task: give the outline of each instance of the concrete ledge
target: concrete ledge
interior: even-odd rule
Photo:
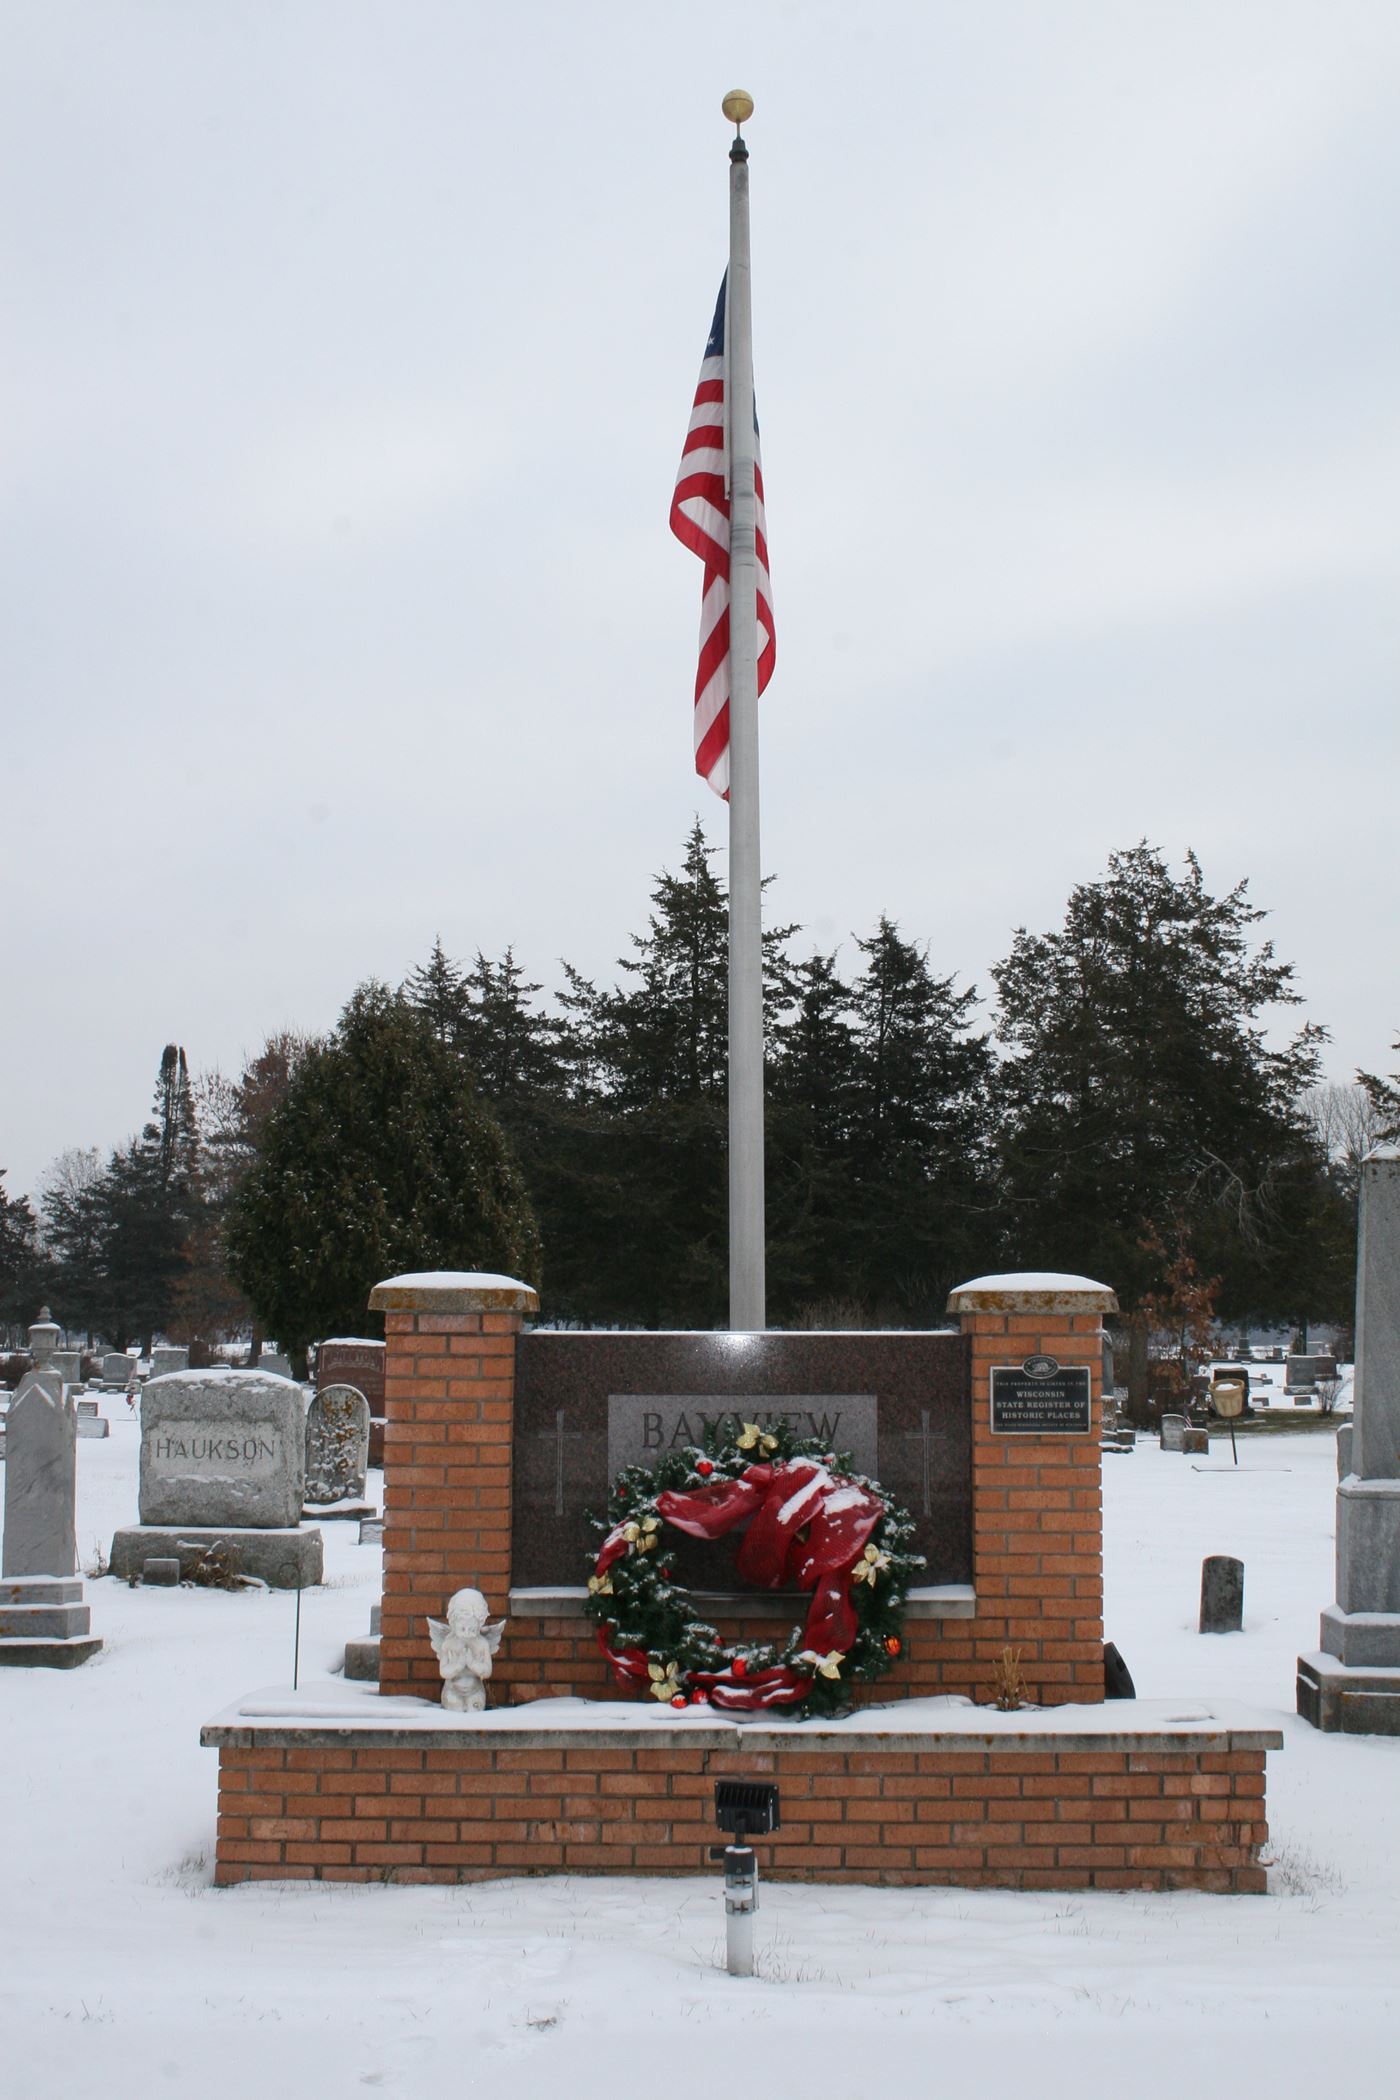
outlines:
[[[1297,1658],[1296,1701],[1298,1714],[1321,1732],[1400,1737],[1400,1669],[1350,1667],[1332,1656],[1319,1652]]]
[[[1087,1277],[1051,1272],[1010,1273],[981,1276],[951,1291],[946,1308],[950,1314],[981,1313],[1115,1313],[1119,1307],[1113,1289]]]
[[[1335,1604],[1325,1608],[1321,1614],[1320,1645],[1324,1654],[1349,1667],[1376,1670],[1400,1669],[1400,1612],[1345,1612]]]
[[[621,1736],[647,1749],[690,1746],[758,1751],[782,1748],[899,1749],[1012,1753],[1276,1750],[1283,1747],[1283,1732],[1252,1710],[1227,1702],[1113,1701],[1112,1724],[1105,1724],[1103,1707],[1032,1708],[1006,1714],[954,1697],[899,1701],[880,1707],[866,1706],[847,1716],[795,1720],[776,1726],[768,1717],[719,1716],[712,1708],[675,1710],[636,1702],[560,1698],[468,1714],[450,1713],[433,1701],[400,1695],[391,1697],[334,1680],[312,1693],[273,1688],[246,1696],[201,1729],[201,1744],[282,1747],[367,1743],[441,1749],[506,1735],[514,1748],[616,1745]]]
[[[371,1290],[368,1309],[379,1311],[423,1311],[441,1313],[468,1313],[490,1311],[537,1312],[539,1302],[536,1292],[520,1280],[486,1272],[414,1272],[384,1280]]]
[[[179,1558],[182,1581],[190,1579],[201,1556],[214,1544],[224,1542],[238,1549],[238,1572],[266,1583],[270,1588],[295,1589],[319,1585],[323,1570],[323,1537],[316,1528],[284,1529],[229,1526],[216,1528],[146,1525],[119,1530],[114,1536],[110,1556],[110,1573],[119,1579],[140,1578],[146,1558]]]
[[[9,1576],[0,1581],[0,1606],[18,1606],[38,1604],[53,1605],[80,1604],[83,1600],[83,1583],[80,1577]]]
[[[0,1640],[0,1667],[74,1668],[87,1661],[103,1647],[101,1637],[86,1636],[72,1639],[16,1638]]]

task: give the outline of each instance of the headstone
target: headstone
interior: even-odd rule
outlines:
[[[1180,1447],[1184,1455],[1193,1456],[1208,1455],[1210,1441],[1208,1432],[1205,1428],[1188,1426],[1183,1431]]]
[[[263,1375],[291,1379],[293,1375],[290,1363],[286,1356],[278,1352],[263,1351],[256,1367],[258,1373]]]
[[[1352,1454],[1353,1426],[1350,1422],[1339,1425],[1336,1436],[1338,1477],[1340,1481],[1352,1472]]]
[[[312,1400],[305,1422],[305,1498],[308,1503],[332,1503],[364,1496],[368,1458],[369,1408],[365,1395],[349,1383],[323,1386]]]
[[[67,1386],[76,1387],[82,1384],[82,1352],[75,1350],[54,1350],[47,1360],[47,1367],[56,1371]]]
[[[3,1550],[0,1578],[0,1664],[66,1668],[85,1661],[103,1645],[90,1634],[90,1616],[76,1572],[75,1499],[76,1477],[76,1416],[74,1402],[57,1374],[40,1366],[26,1374],[8,1411]]]
[[[316,1357],[316,1383],[319,1388],[338,1383],[350,1383],[365,1395],[369,1407],[370,1419],[368,1464],[379,1468],[384,1462],[386,1344],[368,1338],[340,1337],[325,1340],[318,1347]]]
[[[183,1372],[148,1381],[141,1398],[140,1514],[142,1524],[273,1527],[296,1525],[300,1518],[304,1487],[303,1416],[301,1393],[295,1383],[260,1372]]]
[[[280,1588],[303,1587],[321,1580],[323,1542],[320,1530],[300,1527],[304,1479],[304,1412],[301,1390],[295,1383],[258,1372],[213,1370],[175,1372],[147,1384],[141,1397],[140,1524],[115,1533],[110,1558],[112,1573],[125,1577],[140,1574],[147,1558],[176,1555],[185,1578],[213,1548],[232,1548],[241,1573]]]
[[[362,1544],[375,1545],[382,1545],[384,1534],[384,1518],[362,1518],[359,1528],[358,1542]]]
[[[1178,1452],[1183,1451],[1183,1441],[1188,1419],[1181,1414],[1163,1414],[1160,1420],[1159,1439],[1160,1448],[1165,1451]]]
[[[1242,1629],[1244,1567],[1242,1561],[1228,1556],[1212,1556],[1203,1561],[1202,1569],[1199,1629],[1202,1634],[1236,1632]]]
[[[151,1380],[189,1368],[189,1351],[188,1347],[166,1344],[153,1347],[151,1355],[150,1376]]]
[[[316,1382],[319,1389],[335,1384],[346,1383],[353,1385],[365,1395],[371,1416],[383,1416],[384,1409],[386,1344],[369,1338],[329,1338],[318,1346],[316,1361]]]
[[[100,1415],[99,1406],[97,1400],[77,1400],[75,1424],[78,1438],[106,1439],[110,1433],[110,1423]]]
[[[180,1561],[178,1557],[152,1556],[145,1560],[142,1567],[141,1582],[146,1586],[178,1586],[180,1579]]]
[[[1295,1352],[1289,1354],[1285,1360],[1285,1390],[1291,1393],[1310,1392],[1320,1378],[1335,1375],[1336,1363],[1331,1354],[1304,1354]]]
[[[35,1368],[43,1368],[49,1361],[57,1349],[63,1332],[58,1324],[53,1321],[48,1307],[44,1305],[41,1309],[39,1320],[29,1327],[29,1351]]]
[[[617,1468],[701,1443],[708,1427],[784,1422],[825,1449],[845,1450],[910,1512],[916,1530],[910,1545],[925,1559],[924,1584],[966,1584],[972,1581],[972,1418],[968,1404],[968,1344],[959,1333],[766,1332],[737,1340],[728,1334],[570,1332],[535,1329],[517,1342],[513,1427],[512,1583],[521,1588],[578,1586],[598,1546],[589,1518],[604,1509]],[[677,1581],[699,1595],[751,1588],[737,1564],[738,1532],[714,1543],[678,1538],[673,1559]],[[1016,1344],[1010,1343],[1006,1361],[1019,1371]]]
[[[377,1681],[380,1673],[381,1620],[382,1603],[371,1607],[369,1634],[366,1638],[348,1640],[345,1647],[343,1669],[346,1679],[358,1681]]]
[[[74,1508],[76,1484],[75,1411],[56,1373],[37,1367],[25,1375],[8,1410],[3,1575],[71,1578],[77,1569]]]
[[[1109,1641],[1104,1643],[1104,1695],[1106,1700],[1135,1699],[1136,1695],[1134,1680],[1115,1643]]]
[[[1360,1179],[1355,1370],[1350,1445],[1337,1491],[1337,1601],[1322,1613],[1320,1652],[1298,1658],[1297,1710],[1323,1730],[1400,1735],[1400,1147],[1376,1147],[1362,1163]],[[1339,1466],[1345,1459],[1339,1434]]]
[[[112,1352],[102,1358],[102,1385],[125,1390],[136,1370],[136,1359],[127,1354]]]

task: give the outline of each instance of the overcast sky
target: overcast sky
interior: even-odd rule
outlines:
[[[471,0],[0,0],[3,330],[0,1162],[23,1192],[65,1145],[117,1143],[141,1124],[164,1042],[230,1070],[277,1027],[323,1030],[364,977],[398,982],[438,935],[457,957],[506,946],[550,985],[560,956],[606,977],[697,811],[721,848],[726,816],[690,769],[699,566],[667,533],[668,497],[727,242],[725,88],[751,89],[755,341],[779,655],[762,714],[764,856],[772,908],[829,948],[887,912],[984,992],[1016,925],[1057,925],[1069,890],[1142,835],[1179,861],[1194,846],[1216,891],[1246,876],[1314,1017],[1331,1027],[1330,1074],[1396,1066],[1400,445],[1400,10],[1393,0],[1053,0],[471,5]]]

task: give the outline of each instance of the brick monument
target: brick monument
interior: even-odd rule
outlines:
[[[959,1330],[935,1334],[584,1334],[523,1331],[535,1293],[510,1277],[436,1273],[390,1279],[371,1294],[386,1324],[385,1562],[379,1694],[347,1690],[344,1721],[260,1699],[247,1715],[236,1707],[203,1732],[221,1756],[218,1879],[309,1878],[454,1882],[514,1871],[707,1871],[712,1780],[725,1772],[778,1777],[784,1818],[764,1871],[792,1878],[1010,1886],[1262,1890],[1264,1753],[1282,1738],[1245,1717],[1120,1701],[1104,1716],[1100,1425],[1103,1314],[1116,1308],[1111,1291],[1085,1278],[1039,1275],[981,1277],[951,1295]],[[785,1721],[639,1707],[613,1685],[584,1612],[584,1510],[601,1508],[618,1459],[729,1411],[846,1425],[916,1522],[930,1580],[910,1593],[901,1660],[847,1718]],[[446,1713],[426,1620],[469,1585],[508,1619],[484,1714]],[[786,1598],[724,1586],[695,1600],[729,1641],[770,1638],[793,1622]],[[993,1664],[1016,1649],[1035,1711],[990,1711]]]

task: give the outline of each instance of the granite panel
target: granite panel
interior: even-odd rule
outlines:
[[[916,1546],[928,1562],[921,1583],[969,1583],[972,1579],[970,1342],[957,1333],[596,1333],[537,1331],[521,1335],[516,1351],[512,1584],[522,1587],[576,1585],[584,1581],[598,1539],[587,1518],[603,1512],[611,1482],[608,1460],[609,1399],[626,1395],[725,1400],[751,1417],[782,1409],[787,1401],[874,1395],[879,1479],[917,1524]],[[680,1581],[705,1590],[746,1588],[733,1563],[739,1536],[707,1546],[670,1534],[670,1557]]]

